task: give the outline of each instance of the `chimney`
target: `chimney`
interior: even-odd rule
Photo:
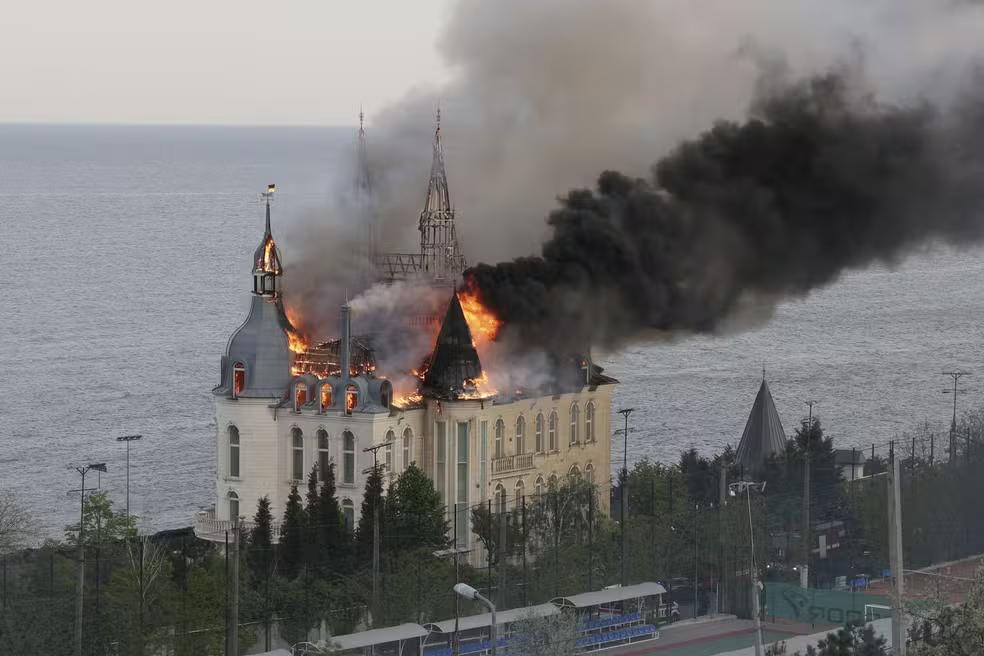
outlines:
[[[350,376],[351,362],[351,308],[347,303],[341,306],[340,319],[341,317],[340,356],[341,377],[343,386],[347,384]]]

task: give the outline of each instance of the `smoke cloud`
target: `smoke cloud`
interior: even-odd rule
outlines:
[[[461,244],[470,263],[525,258],[496,267],[478,266],[472,273],[483,295],[511,325],[508,332],[539,341],[563,320],[572,340],[614,345],[653,330],[713,330],[754,301],[767,309],[775,299],[833,280],[840,268],[899,256],[925,238],[976,235],[970,222],[950,218],[946,229],[907,229],[920,218],[911,210],[899,228],[885,219],[912,197],[926,222],[936,222],[941,192],[957,189],[963,200],[946,198],[946,207],[959,214],[974,195],[943,162],[947,142],[973,122],[955,114],[984,34],[984,6],[952,0],[802,0],[793,4],[761,0],[660,0],[542,0],[538,2],[460,0],[439,44],[450,70],[448,83],[416,90],[396,105],[369,114],[369,153],[383,249],[415,252],[417,220],[426,189],[435,109],[440,104],[449,180]],[[338,246],[338,232],[314,220],[300,237],[306,252],[297,265],[310,285],[287,297],[305,307],[337,308],[337,262],[358,249]],[[816,176],[793,168],[788,182],[751,155],[754,150],[779,167],[801,162],[775,144],[744,144],[762,131],[779,140],[784,130],[812,138],[813,164],[860,167]],[[835,218],[821,187],[808,191],[813,182],[854,194],[881,214],[864,225],[901,234],[884,248],[859,230],[863,207]],[[356,167],[341,166],[331,210],[335,225],[360,221],[346,199]],[[843,152],[855,145],[844,134],[869,129],[872,148],[890,146],[904,162],[889,158],[887,174],[874,154]],[[832,268],[786,267],[798,257],[826,258],[841,245],[850,249]],[[812,219],[848,233],[820,235],[804,227]],[[846,60],[850,64],[812,85],[789,82],[818,77]],[[678,144],[722,120],[730,122],[676,150]],[[594,185],[606,168],[596,191],[567,193],[556,211],[557,193]],[[721,161],[712,150],[730,147],[738,161]],[[837,139],[826,153],[817,139]],[[820,121],[812,134],[801,121]],[[773,260],[760,263],[756,252],[768,253]],[[913,198],[912,188],[936,195]],[[875,175],[871,190],[860,175]],[[592,302],[600,295],[618,302]],[[357,280],[344,283],[352,295]],[[768,194],[786,193],[780,203]]]

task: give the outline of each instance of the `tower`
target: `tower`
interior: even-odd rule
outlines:
[[[276,188],[275,184],[270,184],[261,196],[265,201],[265,231],[261,243],[254,253],[253,293],[257,295],[279,298],[280,290],[280,279],[282,275],[282,266],[279,251],[272,236],[271,227],[271,202]]]
[[[373,200],[371,179],[363,111],[360,107],[357,149],[357,165],[355,185],[355,197],[356,209],[359,215],[359,220],[365,223],[365,247],[367,260],[372,263],[378,250],[377,244],[378,240],[376,214]]]
[[[457,293],[453,293],[430,361],[430,366],[423,381],[424,387],[427,391],[438,398],[455,399],[475,392],[475,381],[482,376],[482,366],[472,339],[471,332],[464,315]]]
[[[419,219],[420,249],[423,270],[437,282],[453,282],[464,269],[464,259],[459,250],[455,228],[455,211],[451,202],[445,166],[443,146],[441,142],[440,121],[440,110],[438,108],[433,146],[432,165],[425,202]]]

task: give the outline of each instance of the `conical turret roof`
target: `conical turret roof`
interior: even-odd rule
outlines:
[[[761,472],[770,456],[785,453],[786,437],[768,385],[764,377],[750,413],[736,455],[737,463],[746,473]]]
[[[451,298],[424,381],[424,388],[433,395],[444,398],[458,398],[475,390],[475,381],[482,376],[482,369],[479,357],[472,340],[472,336],[456,293]]]

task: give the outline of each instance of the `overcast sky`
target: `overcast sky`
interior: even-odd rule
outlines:
[[[0,122],[198,123],[217,124],[353,124],[361,102],[369,113],[417,86],[434,84],[448,77],[434,44],[452,4],[451,0],[287,0],[279,3],[266,0],[88,0],[20,0],[4,4],[0,29]]]

